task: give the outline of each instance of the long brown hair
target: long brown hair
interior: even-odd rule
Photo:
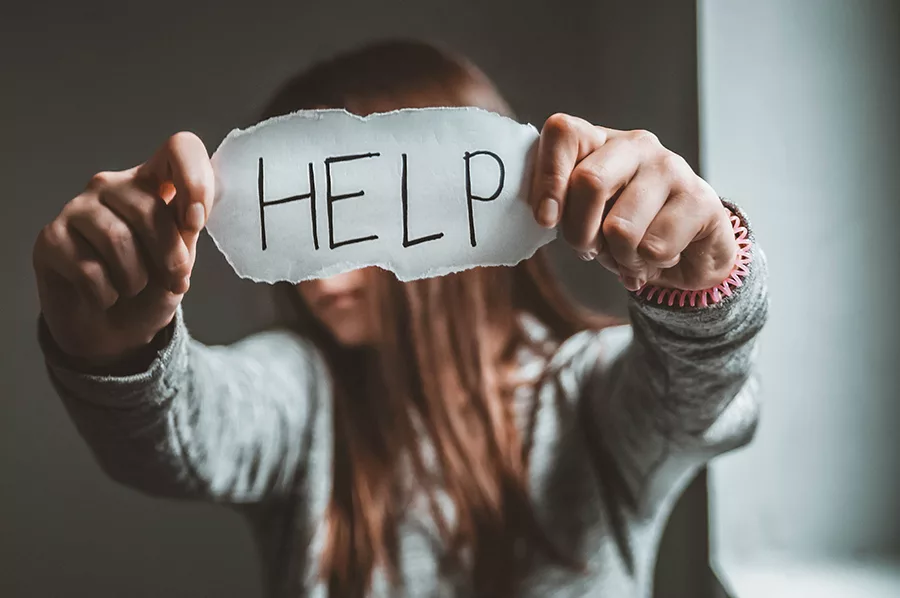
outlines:
[[[334,436],[333,483],[327,515],[328,534],[320,571],[332,597],[365,595],[376,567],[383,567],[392,581],[399,582],[397,526],[411,497],[403,482],[413,478],[427,496],[430,512],[448,554],[446,565],[466,570],[478,595],[512,595],[525,553],[539,549],[561,564],[574,564],[542,531],[534,515],[527,484],[530,426],[517,424],[513,398],[518,351],[533,344],[523,327],[522,314],[529,314],[543,324],[557,343],[581,330],[609,325],[613,320],[596,316],[572,303],[559,286],[541,250],[535,256],[511,268],[483,267],[435,278],[402,283],[387,271],[373,270],[367,290],[379,331],[377,346],[351,350],[339,345],[312,315],[294,288],[284,287],[296,307],[297,325],[319,345],[331,372],[334,388]],[[390,41],[371,45],[319,64],[289,81],[272,99],[263,115],[269,117],[309,108],[342,108],[360,114],[410,107],[443,106],[477,106],[510,116],[512,111],[485,75],[466,60],[421,42]],[[439,504],[439,492],[453,502],[450,515]]]

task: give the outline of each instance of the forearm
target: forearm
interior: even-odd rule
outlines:
[[[203,488],[192,477],[175,427],[176,415],[182,408],[177,404],[192,401],[187,391],[189,372],[189,337],[178,314],[157,346],[149,347],[138,363],[133,360],[119,362],[110,367],[78,362],[59,350],[42,320],[39,326],[39,339],[44,353],[49,376],[71,418],[105,472],[117,481],[149,493],[170,496],[193,496],[202,494]]]
[[[242,502],[253,501],[287,489],[301,454],[299,437],[305,429],[311,398],[303,396],[316,378],[309,355],[286,335],[260,335],[231,347],[206,347],[191,338],[178,312],[172,326],[171,336],[143,371],[119,376],[91,374],[69,368],[59,361],[45,335],[43,339],[49,374],[71,417],[106,472],[117,481],[151,494]]]
[[[624,367],[632,373],[620,383],[631,387],[629,395],[639,397],[647,402],[643,411],[654,414],[659,430],[670,435],[699,435],[711,425],[751,375],[757,337],[767,318],[766,264],[764,254],[754,244],[748,276],[742,280],[742,286],[733,290],[733,295],[711,306],[690,308],[662,305],[638,296],[632,303],[630,310],[635,339]]]
[[[636,495],[646,504],[652,505],[671,488],[677,478],[715,455],[746,443],[755,431],[758,411],[754,373],[754,358],[758,335],[767,318],[766,258],[751,235],[750,259],[740,283],[714,303],[703,306],[679,305],[680,297],[669,306],[669,294],[659,301],[658,293],[632,293],[630,304],[631,330],[609,331],[598,359],[592,389],[594,417],[604,442]]]

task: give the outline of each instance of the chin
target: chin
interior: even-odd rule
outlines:
[[[333,327],[331,330],[333,336],[339,345],[348,348],[355,348],[370,344],[371,340],[366,330],[355,327],[344,326],[342,327]]]
[[[358,336],[335,336],[336,339],[339,345],[345,348],[358,348],[368,344],[368,340]]]

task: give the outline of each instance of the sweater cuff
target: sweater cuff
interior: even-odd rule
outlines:
[[[85,366],[63,352],[58,346],[49,331],[42,316],[38,323],[38,340],[45,359],[45,364],[54,384],[68,396],[100,405],[115,407],[124,407],[147,402],[148,398],[157,402],[168,400],[175,392],[174,381],[183,379],[183,371],[187,366],[185,356],[189,338],[189,334],[183,322],[182,308],[179,306],[171,323],[157,335],[148,351],[150,358],[138,367],[137,363],[122,364],[115,369],[100,371]]]

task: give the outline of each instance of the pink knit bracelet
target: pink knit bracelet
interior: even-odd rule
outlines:
[[[657,304],[677,305],[683,308],[686,304],[692,307],[699,306],[703,307],[720,302],[724,298],[732,295],[735,288],[742,286],[742,280],[749,275],[749,265],[751,261],[751,250],[752,243],[748,235],[748,231],[737,215],[725,208],[732,226],[738,246],[738,250],[736,260],[731,272],[723,282],[711,288],[694,291],[661,287],[654,285],[645,285],[634,293],[649,302],[655,297]]]

